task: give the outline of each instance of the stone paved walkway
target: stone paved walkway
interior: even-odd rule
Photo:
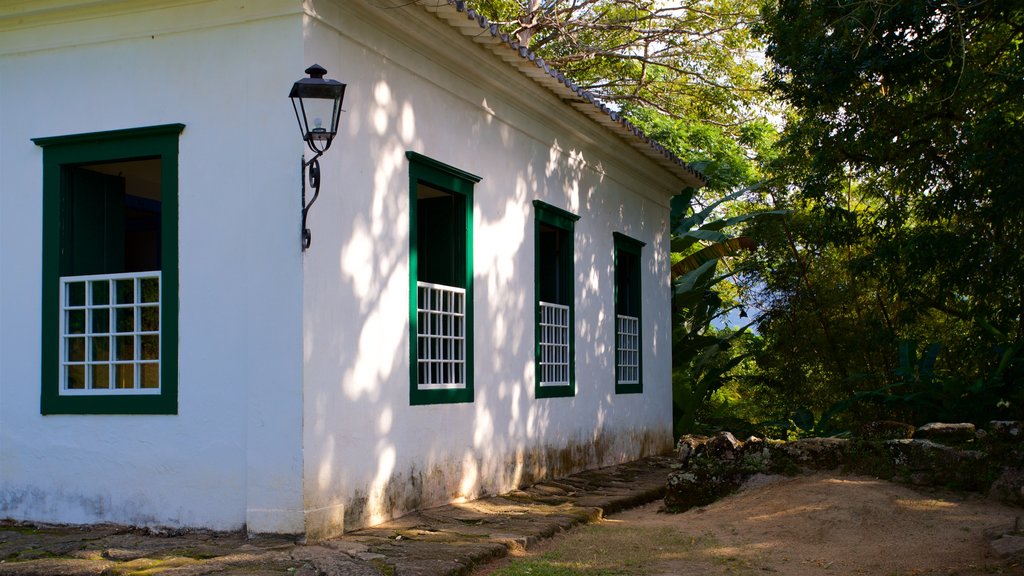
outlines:
[[[661,498],[672,459],[665,457],[651,457],[638,461],[548,481],[504,495],[417,512],[378,526],[352,532],[338,538],[307,546],[282,537],[246,538],[243,534],[194,531],[167,532],[105,525],[78,527],[0,523],[0,575],[81,576],[171,575],[176,576],[211,574],[258,576],[443,576],[468,574],[472,569],[572,526]]]

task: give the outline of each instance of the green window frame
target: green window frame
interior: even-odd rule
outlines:
[[[643,393],[643,389],[642,306],[641,278],[642,274],[641,259],[645,243],[616,232],[613,236],[614,250],[614,302],[615,310],[614,319],[615,349],[615,394]]]
[[[535,397],[540,398],[573,397],[576,392],[575,365],[575,322],[574,225],[580,216],[535,199],[535,239]]]
[[[176,414],[178,409],[178,143],[184,124],[166,125],[31,139],[43,149],[41,414]],[[101,178],[93,168],[100,166],[129,166],[144,163],[159,182],[159,208],[126,207],[125,193],[103,189],[104,184],[86,183],[81,178]],[[83,373],[94,368],[86,359],[94,359],[92,351],[80,361],[69,360],[65,343],[76,339],[88,343],[87,348],[106,340],[105,360],[98,363],[103,370],[114,371],[107,383],[88,390],[77,390],[79,380],[70,378],[64,370],[72,363]],[[132,274],[119,274],[126,260],[138,261],[139,255],[116,256],[117,251],[134,252],[140,238],[123,236],[125,224],[149,218],[148,245],[144,268],[158,267],[156,271],[138,273],[145,277],[125,279]],[[80,318],[103,318],[104,327],[97,329],[86,319],[82,337],[69,337],[65,323],[76,326],[82,320],[68,320],[70,314],[80,314]],[[118,365],[113,349],[121,337],[134,359]],[[154,332],[147,332],[145,317],[156,318]],[[146,363],[146,349],[158,359],[156,363]],[[123,314],[130,326],[115,326]],[[125,380],[121,381],[120,367],[126,367]],[[82,221],[93,227],[82,232]],[[155,387],[142,384],[143,380],[157,383]],[[75,387],[61,385],[68,381],[77,383]],[[71,295],[84,292],[86,299]],[[129,219],[128,209],[137,213]]]
[[[473,402],[473,190],[480,177],[408,150],[410,203],[409,319],[410,323],[410,404],[415,405]]]

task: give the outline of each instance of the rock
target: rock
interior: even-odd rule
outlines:
[[[953,488],[972,490],[983,489],[985,475],[981,473],[986,465],[986,454],[979,451],[958,449],[927,440],[913,439],[909,440],[891,440],[884,443],[892,459],[897,475],[909,480],[916,484],[945,486]]]
[[[670,475],[667,482],[666,491],[664,502],[667,510],[674,512],[683,512],[694,507],[707,505],[737,490],[742,481],[742,475],[737,473],[715,474],[703,469],[692,471],[677,472]]]
[[[1024,561],[1024,536],[1008,534],[990,542],[990,546],[995,554],[1000,558],[1014,562],[1019,562]]]
[[[874,440],[907,439],[911,438],[916,430],[913,425],[896,421],[885,421],[870,422],[861,427],[858,435],[863,439]]]
[[[929,423],[920,427],[914,432],[913,437],[915,439],[935,440],[941,442],[948,442],[959,443],[969,441],[975,439],[976,428],[974,424],[968,423]]]
[[[319,545],[347,554],[349,556],[354,557],[360,553],[367,552],[368,548],[365,544],[349,541],[342,539],[334,539],[319,542]]]
[[[1015,443],[1021,443],[1024,439],[1024,422],[1018,421],[991,421],[988,426],[988,431],[991,438],[996,441]]]
[[[745,472],[754,474],[767,471],[771,463],[771,456],[770,443],[758,437],[750,437],[747,441],[743,442],[737,453],[738,464]]]
[[[375,561],[384,562],[384,555],[361,552],[354,558],[346,554],[340,554],[331,548],[318,545],[296,547],[290,554],[291,559],[303,562],[303,567],[311,570],[310,575],[321,576],[380,576],[380,572],[371,564]]]
[[[708,441],[705,446],[708,456],[719,460],[734,460],[736,457],[736,451],[740,448],[741,444],[730,432],[724,431],[718,433]]]
[[[682,463],[681,469],[669,475],[666,488],[665,505],[668,510],[678,512],[709,504],[724,496],[736,491],[747,477],[765,468],[767,459],[766,442],[753,436],[747,443],[738,441],[730,432],[721,432],[710,438],[699,436],[683,436],[677,446],[677,455]]]
[[[993,482],[989,491],[989,496],[995,499],[1008,503],[1020,506],[1024,506],[1024,468],[1016,467],[1007,467],[1002,470],[1000,476]]]
[[[704,436],[690,435],[683,435],[677,443],[676,453],[678,458],[682,464],[686,465],[691,457],[696,452],[698,448],[702,446],[707,442],[708,438]]]
[[[819,470],[827,470],[837,468],[842,461],[849,441],[837,438],[808,438],[787,443],[780,446],[780,450],[788,456],[797,466]]]

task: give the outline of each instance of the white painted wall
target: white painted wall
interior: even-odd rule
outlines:
[[[115,14],[109,5],[41,13],[17,22],[0,20],[0,455],[0,517],[67,523],[105,522],[237,529],[247,524],[251,531],[301,532],[303,505],[301,490],[302,444],[302,261],[299,246],[298,164],[301,148],[286,92],[303,70],[301,4],[276,0],[214,1],[182,7]],[[174,416],[40,416],[41,225],[42,151],[30,138],[166,124],[185,123],[179,143],[180,257],[179,414]]]
[[[304,317],[305,404],[304,427],[306,528],[313,536],[376,522],[411,509],[510,489],[531,478],[621,462],[671,445],[670,340],[668,272],[668,197],[682,187],[671,175],[417,6],[384,10],[378,3],[314,1],[307,25],[306,61],[320,63],[348,87],[340,136],[322,161],[324,191],[312,213],[313,247],[305,254]],[[475,402],[468,404],[409,406],[408,174],[407,149],[481,176],[474,195],[475,341]],[[534,399],[534,199],[564,208],[582,216],[576,227],[576,397]],[[613,230],[644,241],[644,395],[614,395]]]

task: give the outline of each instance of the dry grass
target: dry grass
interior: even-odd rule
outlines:
[[[521,553],[490,568],[482,574],[498,576],[650,576],[654,560],[683,559],[692,556],[695,552],[716,545],[710,536],[684,536],[671,527],[641,527],[610,518],[597,523],[580,527],[543,543],[525,554]]]

